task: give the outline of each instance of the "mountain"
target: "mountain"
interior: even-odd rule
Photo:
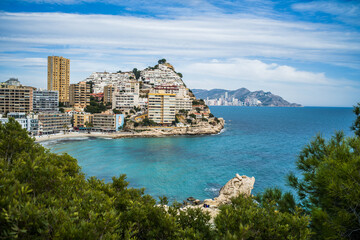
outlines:
[[[243,105],[250,106],[263,106],[286,107],[301,107],[301,105],[294,103],[290,103],[279,96],[275,95],[270,92],[265,92],[261,90],[252,92],[245,88],[240,88],[236,90],[214,89],[210,90],[200,89],[192,89],[193,94],[199,99],[224,99],[230,101],[234,98],[243,103]],[[212,105],[210,102],[208,105]],[[226,95],[227,92],[227,99]]]

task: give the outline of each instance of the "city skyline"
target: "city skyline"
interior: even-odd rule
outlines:
[[[358,2],[323,1],[282,3],[278,1],[188,1],[168,3],[164,1],[156,1],[151,4],[141,1],[133,1],[126,3],[119,1],[67,1],[47,0],[5,1],[0,2],[1,35],[0,46],[0,77],[2,82],[12,77],[18,78],[25,85],[46,88],[47,56],[55,55],[71,59],[70,82],[75,83],[85,80],[92,72],[103,71],[115,72],[119,70],[128,71],[134,68],[142,69],[156,64],[158,59],[165,58],[176,66],[176,71],[181,72],[189,88],[223,88],[230,90],[245,87],[253,91],[260,90],[269,91],[286,99],[307,106],[352,106],[359,100],[360,80],[359,6]]]

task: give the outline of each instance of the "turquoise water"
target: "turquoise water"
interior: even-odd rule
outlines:
[[[295,171],[295,164],[296,158],[301,149],[319,132],[328,139],[336,130],[343,130],[347,135],[351,135],[350,127],[355,116],[352,112],[352,108],[318,108],[314,107],[294,108],[220,107],[210,107],[215,116],[222,116],[226,121],[225,130],[219,135],[188,137],[145,138],[123,139],[77,139],[46,142],[42,144],[58,154],[66,152],[76,158],[87,176],[95,176],[106,181],[110,181],[112,176],[117,176],[126,173],[132,187],[140,188],[145,187],[147,193],[155,197],[166,195],[169,199],[181,201],[190,196],[201,199],[216,197],[221,186],[238,173],[242,175],[254,176],[256,180],[253,193],[261,192],[264,188],[276,186],[287,189],[285,176],[291,171]]]

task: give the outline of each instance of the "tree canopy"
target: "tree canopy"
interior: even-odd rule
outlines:
[[[240,195],[232,200],[231,204],[221,206],[217,217],[211,220],[210,215],[199,209],[180,209],[180,204],[176,203],[169,207],[162,206],[168,202],[164,196],[159,206],[154,198],[144,193],[144,189],[129,188],[125,175],[121,174],[107,183],[94,177],[86,178],[76,160],[67,154],[55,154],[34,141],[15,119],[10,118],[8,122],[0,125],[0,239],[167,239],[360,239],[360,137],[356,135],[352,137],[346,137],[340,131],[327,141],[319,135],[302,150],[297,161],[298,172],[288,175],[289,184],[296,190],[298,196],[297,201],[290,192],[284,193],[278,189],[269,189],[260,194],[246,198]]]

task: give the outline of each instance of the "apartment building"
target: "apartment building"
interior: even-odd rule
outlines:
[[[176,111],[183,110],[191,111],[192,109],[192,101],[190,97],[186,97],[178,96],[177,94],[176,99]]]
[[[70,91],[69,98],[70,106],[72,106],[76,108],[84,108],[88,105],[90,104],[90,88],[91,88],[90,84],[89,84],[85,82],[78,82],[80,83],[70,85]]]
[[[179,86],[183,85],[183,83],[180,76],[174,71],[172,67],[170,67],[166,64],[160,64],[159,63],[158,68],[148,68],[142,71],[141,72],[141,79],[146,83],[153,84],[151,85],[157,86],[165,84],[171,84]]]
[[[70,102],[69,101],[69,96],[70,74],[70,60],[62,57],[54,56],[48,56],[48,73],[47,90],[58,91],[59,95],[59,102],[66,103]]]
[[[128,80],[130,81],[124,81],[118,84],[117,89],[118,91],[128,93],[134,93],[139,94],[140,83],[138,81],[132,80]]]
[[[65,113],[57,112],[43,112],[38,115],[39,125],[39,134],[52,134],[67,130],[71,128],[71,116]]]
[[[38,120],[36,115],[31,115],[27,116],[26,113],[13,112],[7,114],[7,118],[0,118],[0,122],[3,124],[7,123],[10,117],[14,118],[22,127],[22,128],[27,130],[28,131],[30,135],[34,136],[38,134]]]
[[[162,93],[149,93],[148,96],[148,116],[150,120],[152,120],[157,123],[162,124],[168,125],[172,123],[175,119],[176,105],[176,94]]]
[[[93,92],[96,93],[100,93],[104,92],[104,87],[106,86],[111,85],[116,88],[123,82],[131,81],[136,79],[134,73],[132,72],[119,72],[115,73],[103,72],[93,72],[89,77],[84,80],[87,82],[92,82],[93,84]]]
[[[111,114],[97,113],[99,114],[94,114],[93,119],[93,128],[94,130],[103,131],[108,131],[112,132],[114,131],[118,131],[123,127],[124,121],[124,115],[122,114]]]
[[[10,85],[6,84],[1,84],[0,87],[0,113],[19,112],[29,113],[29,112],[33,111],[33,94],[34,88],[25,86]]]
[[[112,104],[112,108],[115,109],[113,108],[120,110],[126,110],[134,108],[139,106],[139,95],[135,93],[127,93],[119,92],[115,92],[113,93]]]
[[[45,90],[34,90],[33,93],[33,111],[36,112],[40,112],[57,111],[59,110],[58,105],[59,107],[59,96],[57,91]]]
[[[113,93],[115,90],[115,89],[111,84],[104,87],[104,91],[103,95],[104,93],[103,101],[105,104],[110,103],[112,103],[112,99]]]
[[[85,113],[81,114],[80,113],[78,114],[73,114],[73,119],[74,121],[73,126],[76,127],[87,127],[86,124],[86,123],[90,123],[93,124],[93,119],[94,115],[92,114]]]

